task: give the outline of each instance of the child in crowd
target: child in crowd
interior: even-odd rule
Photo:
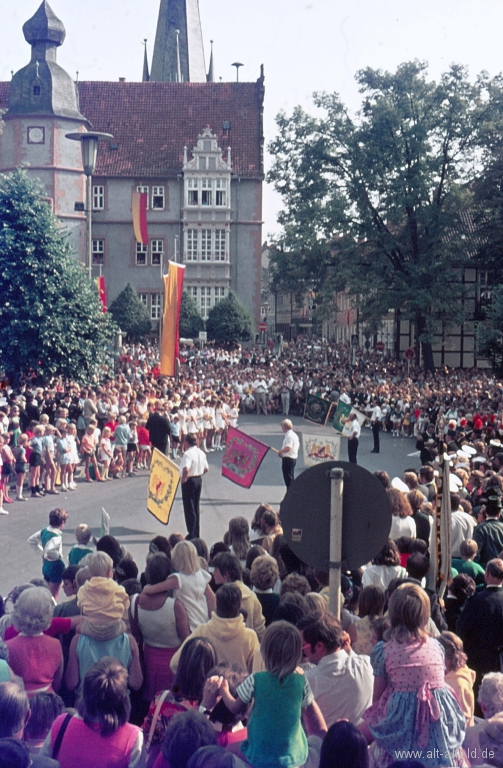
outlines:
[[[283,620],[272,623],[267,629],[262,640],[261,651],[266,671],[252,673],[237,689],[237,698],[231,696],[227,679],[218,681],[219,691],[227,708],[234,714],[244,711],[253,699],[253,707],[248,724],[248,737],[240,747],[250,764],[264,768],[275,768],[279,765],[288,766],[302,766],[308,757],[307,739],[302,726],[303,719],[308,734],[326,731],[326,724],[303,671],[299,666],[302,654],[302,642],[300,633],[294,626]]]
[[[191,632],[199,625],[207,622],[216,606],[215,596],[209,585],[211,575],[202,569],[196,549],[192,542],[184,540],[177,543],[171,554],[171,560],[173,567],[177,572],[172,574],[164,581],[158,584],[144,586],[144,593],[151,595],[170,590],[174,590],[174,598],[179,600],[183,603],[188,615]]]
[[[68,518],[68,514],[65,510],[59,508],[52,510],[49,514],[49,525],[45,528],[36,532],[29,537],[28,542],[42,553],[43,565],[42,570],[42,574],[55,600],[57,600],[62,582],[62,574],[65,568],[65,565],[62,554],[62,530]]]
[[[151,453],[149,433],[145,427],[146,423],[146,419],[142,419],[138,422],[137,433],[139,453],[137,468],[142,469],[147,469],[150,467]]]
[[[471,539],[466,539],[461,542],[459,548],[461,558],[452,558],[452,567],[460,573],[466,574],[474,580],[476,584],[485,584],[485,570],[479,563],[473,562],[478,552],[478,547],[477,542]]]
[[[21,501],[27,501],[27,499],[23,497],[23,487],[26,474],[29,470],[29,465],[27,461],[26,448],[29,439],[27,435],[24,433],[19,435],[17,447],[12,448],[15,462],[14,467],[16,474],[16,500]]]
[[[108,469],[108,474],[112,476],[113,479],[121,479],[124,475],[124,455],[121,450],[117,452],[115,452]]]
[[[1,480],[3,495],[3,501],[7,503],[11,503],[14,501],[9,496],[9,488],[10,476],[13,469],[14,460],[14,456],[8,442],[7,436],[0,435],[0,451],[2,464],[1,469]]]
[[[85,478],[87,483],[92,483],[93,481],[90,475],[90,465],[93,464],[96,479],[100,482],[102,481],[99,471],[95,453],[97,442],[96,444],[95,423],[91,423],[87,426],[81,442],[81,452],[84,458],[85,464]]]
[[[60,469],[60,474],[61,490],[66,491],[70,488],[68,486],[71,469],[71,443],[67,435],[67,427],[63,422],[59,427],[60,436],[56,443],[58,452],[58,458]]]
[[[102,474],[102,479],[106,481],[110,480],[109,476],[109,469],[110,463],[113,458],[113,453],[111,441],[111,428],[105,426],[100,440],[100,461],[103,467]]]
[[[85,524],[79,524],[75,530],[75,538],[77,542],[72,548],[69,553],[69,565],[78,565],[83,558],[94,551],[91,547],[88,546],[91,538],[92,532],[91,528]]]
[[[59,491],[55,489],[56,471],[55,456],[55,427],[48,423],[45,427],[45,433],[43,439],[43,447],[44,445],[43,455],[46,469],[45,478],[45,492],[49,494],[55,495],[59,494]]]
[[[440,766],[466,766],[462,745],[466,729],[466,721],[454,694],[444,680],[445,673],[444,652],[438,641],[427,634],[426,628],[430,615],[430,601],[423,589],[416,584],[406,583],[399,586],[390,597],[388,611],[390,628],[387,641],[378,643],[372,650],[371,661],[374,671],[374,703],[364,714],[364,720],[370,731],[369,740],[374,740],[369,750],[370,768],[388,768],[402,750],[421,752],[423,765],[429,768]]]
[[[72,491],[76,490],[77,486],[74,481],[74,475],[77,470],[80,461],[78,453],[79,443],[78,439],[77,428],[74,423],[69,423],[67,429],[67,437],[70,444],[70,464],[68,474],[68,490]]]
[[[29,457],[31,497],[42,497],[40,486],[40,482],[41,470],[43,462],[43,437],[46,429],[41,425],[36,425],[34,429],[34,434],[30,441],[31,452]]]
[[[443,631],[438,639],[445,652],[445,668],[446,670],[445,681],[454,691],[466,719],[467,726],[474,726],[474,700],[473,685],[477,674],[466,666],[467,657],[463,650],[463,642],[457,635],[451,632]]]
[[[128,477],[134,477],[134,465],[137,455],[138,447],[137,422],[135,417],[131,417],[129,421],[129,426],[130,434],[127,445],[127,473]]]
[[[178,457],[178,451],[180,443],[180,419],[178,415],[179,414],[175,414],[171,423],[171,432],[172,452],[172,456],[175,461]]]

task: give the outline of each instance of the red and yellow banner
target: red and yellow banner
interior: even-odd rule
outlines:
[[[147,193],[132,192],[132,210],[134,231],[137,242],[147,246],[149,239],[148,235],[147,216],[147,207],[148,197]]]
[[[102,310],[104,313],[107,312],[107,300],[105,280],[105,276],[101,276],[96,279],[99,297],[102,305]]]
[[[179,327],[180,313],[183,289],[183,283],[185,266],[169,261],[168,275],[164,276],[165,288],[165,295],[163,321],[161,340],[161,375],[176,376],[176,361],[179,355]]]

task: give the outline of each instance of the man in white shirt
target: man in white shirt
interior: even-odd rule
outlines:
[[[351,413],[347,419],[346,426],[349,431],[348,438],[348,462],[357,464],[357,454],[361,430],[359,422],[358,422],[356,413]]]
[[[369,656],[356,654],[351,651],[347,634],[343,631],[340,622],[329,614],[319,616],[308,616],[301,619],[297,624],[302,636],[302,648],[304,655],[316,667],[306,670],[305,674],[328,727],[340,719],[345,719],[356,725],[361,721],[362,713],[372,704],[373,688],[373,673]]]
[[[380,453],[380,433],[382,413],[380,406],[378,404],[377,399],[373,398],[370,413],[370,419],[373,436],[373,440],[374,444],[373,448],[372,453]]]
[[[288,418],[281,423],[282,430],[285,435],[282,448],[277,452],[282,460],[282,471],[285,484],[287,488],[294,482],[294,471],[299,450],[300,444],[299,438],[293,430],[293,424]]]
[[[208,463],[205,453],[197,447],[197,438],[195,434],[189,434],[186,438],[186,443],[188,448],[183,455],[179,469],[181,481],[183,505],[186,525],[188,530],[187,539],[199,538],[199,520],[200,516],[199,503],[202,486],[202,476],[209,471]]]
[[[267,387],[267,383],[264,378],[263,375],[259,375],[253,383],[253,393],[255,398],[257,415],[260,415],[261,411],[267,416],[266,401],[266,397],[268,389]]]
[[[460,558],[460,545],[463,540],[473,539],[473,533],[476,523],[473,517],[464,511],[459,505],[459,498],[458,494],[451,494],[451,549],[452,557]]]

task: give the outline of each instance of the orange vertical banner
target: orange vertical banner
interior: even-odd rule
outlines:
[[[137,242],[147,246],[149,239],[148,235],[147,216],[147,205],[148,197],[147,193],[132,192],[132,210],[134,231]]]
[[[163,321],[161,340],[161,375],[176,376],[176,360],[179,355],[179,327],[180,313],[183,289],[183,283],[185,266],[169,261],[168,274],[164,276],[165,290],[165,295]]]

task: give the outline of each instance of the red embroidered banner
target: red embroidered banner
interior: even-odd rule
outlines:
[[[263,460],[269,449],[267,445],[257,440],[235,428],[230,426],[222,462],[222,475],[242,487],[250,488],[255,478],[257,472]]]
[[[105,278],[106,277],[103,276],[96,278],[96,281],[98,289],[99,298],[101,302],[102,306],[102,310],[104,313],[107,312],[107,299],[105,282]]]

